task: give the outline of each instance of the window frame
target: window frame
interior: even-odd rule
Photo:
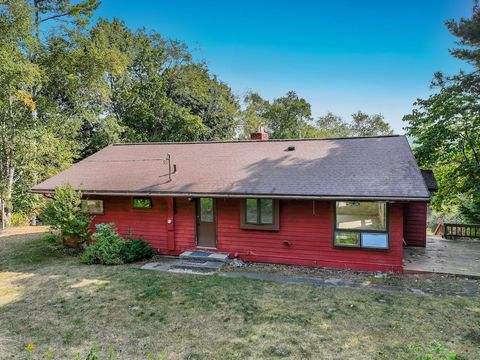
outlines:
[[[81,199],[81,209],[83,213],[91,215],[104,215],[105,211],[104,204],[104,200],[102,199]],[[83,202],[85,201],[100,201],[102,205],[101,206],[102,209],[101,212],[96,212],[84,211],[83,208]]]
[[[216,223],[215,200],[214,198],[202,197],[200,198],[198,198],[198,219],[200,222],[209,223]],[[202,216],[202,211],[204,208],[202,205],[202,199],[209,199],[212,201],[211,208],[211,213],[212,217],[211,221],[205,221]]]
[[[273,225],[275,222],[275,203],[273,199],[257,198],[248,198],[244,200],[245,202],[245,220],[247,224],[254,225]],[[272,221],[270,222],[265,222],[267,223],[262,222],[262,207],[261,203],[265,200],[270,200],[272,204]],[[252,222],[248,221],[248,207],[246,203],[249,200],[255,200],[256,202],[256,218],[257,216],[256,222]]]
[[[132,197],[131,203],[134,210],[142,210],[146,211],[150,210],[154,207],[153,203],[153,199],[152,197],[142,196],[134,196],[136,197]],[[135,200],[137,200],[138,199],[145,200],[149,200],[150,204],[150,206],[148,207],[136,207],[135,204]]]
[[[260,198],[251,197],[247,198],[240,199],[240,229],[262,230],[266,230],[275,231],[279,230],[279,200],[270,198]],[[261,223],[261,201],[258,200],[271,200],[273,208],[273,223]],[[257,200],[257,222],[255,223],[247,222],[247,204],[246,206],[247,199],[253,199]]]
[[[345,249],[358,249],[362,250],[385,251],[390,251],[390,203],[386,201],[377,201],[373,200],[371,201],[361,200],[363,201],[355,200],[338,200],[333,202],[333,226],[332,243],[334,248]],[[337,228],[337,206],[336,206],[339,201],[353,202],[384,203],[385,205],[385,230],[357,229],[341,229]],[[363,246],[363,234],[386,234],[386,247],[379,247]],[[359,245],[344,245],[336,243],[336,232],[355,233],[359,233]]]

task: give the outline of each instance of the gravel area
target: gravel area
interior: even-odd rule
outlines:
[[[362,284],[373,284],[412,287],[434,291],[463,292],[466,288],[480,292],[480,280],[450,275],[429,273],[414,274],[410,273],[382,272],[367,272],[339,269],[315,267],[245,262],[230,261],[222,269],[223,272],[240,272],[285,275],[309,277],[326,280],[329,279],[338,279],[350,281]]]

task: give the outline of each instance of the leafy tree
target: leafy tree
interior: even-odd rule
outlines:
[[[91,28],[86,27],[93,12],[99,6],[96,0],[71,1],[67,0],[12,0],[0,4],[0,60],[4,60],[0,69],[0,79],[5,86],[0,90],[1,127],[0,132],[2,151],[0,158],[0,203],[5,225],[14,205],[20,206],[21,211],[30,212],[32,204],[38,199],[26,192],[30,186],[68,166],[77,158],[82,158],[113,142],[125,141],[189,141],[233,138],[237,129],[238,103],[230,88],[211,74],[204,64],[194,62],[185,44],[165,39],[156,33],[148,33],[144,30],[132,31],[119,20],[110,21],[101,19]],[[12,201],[13,194],[20,199]]]
[[[127,44],[132,38],[121,22],[116,21],[111,24],[107,21],[101,20],[87,34],[85,30],[74,32],[70,36],[60,33],[55,33],[46,39],[40,62],[47,78],[41,93],[44,100],[44,106],[50,114],[55,113],[75,130],[64,137],[74,139],[77,146],[76,153],[83,157],[111,143],[120,141],[123,128],[116,117],[110,113],[112,91],[111,84],[114,79],[124,73],[125,69],[130,61],[127,51]]]
[[[233,138],[237,123],[238,104],[229,87],[210,74],[206,66],[200,63],[194,63],[186,45],[182,43],[165,39],[157,33],[141,30],[134,32],[125,27],[124,23],[117,20],[112,21],[102,20],[91,30],[88,52],[104,57],[105,52],[110,54],[111,65],[102,70],[107,81],[104,93],[106,100],[98,113],[107,117],[100,124],[94,123],[86,128],[89,140],[87,154],[97,150],[99,145],[103,145],[117,138],[129,141],[185,141]],[[94,57],[92,63],[98,62]]]
[[[437,210],[454,206],[461,206],[463,209],[462,213],[471,221],[480,221],[480,214],[477,210],[476,215],[466,210],[476,208],[480,202],[479,196],[480,192],[480,123],[478,98],[470,94],[465,94],[455,87],[443,87],[439,93],[431,95],[427,100],[418,99],[416,103],[417,107],[411,114],[403,118],[410,124],[407,128],[408,134],[414,138],[414,151],[421,166],[433,168],[439,185],[439,190],[434,199],[433,204]]]
[[[349,127],[350,129],[350,136],[370,136],[385,135],[389,135],[393,134],[393,131],[388,123],[384,121],[383,115],[377,114],[369,115],[360,111],[356,113],[352,114],[352,122]]]
[[[271,104],[256,93],[248,93],[244,98],[244,108],[240,115],[240,136],[247,139],[251,133],[261,126],[265,127],[270,134],[270,138],[313,138],[389,135],[394,132],[381,114],[368,115],[360,111],[352,115],[352,120],[349,122],[330,112],[318,118],[316,122],[311,121],[311,106],[305,99],[299,98],[295,92],[289,92],[286,96],[276,99]]]
[[[30,186],[31,181],[26,180],[18,181],[15,185],[13,191],[11,203],[11,207],[14,211],[13,215],[16,213],[22,215],[30,221],[34,216],[38,216],[43,205],[45,200],[43,195],[37,194],[29,194]]]
[[[377,114],[369,115],[360,111],[356,113],[352,114],[352,122],[347,122],[339,116],[329,113],[322,117],[319,117],[316,124],[319,130],[327,137],[341,137],[364,136],[368,136],[389,135],[393,134],[393,131],[388,123],[386,122],[381,114]]]
[[[274,100],[264,115],[266,119],[267,127],[270,133],[270,137],[274,139],[293,138],[302,138],[306,130],[307,125],[311,122],[311,106],[305,99],[301,98],[293,91],[289,91],[285,96]]]
[[[22,189],[70,164],[73,158],[76,145],[70,134],[77,132],[75,122],[65,118],[63,108],[43,92],[51,78],[44,70],[55,67],[55,63],[44,63],[45,45],[44,38],[41,34],[41,25],[51,21],[61,20],[63,34],[75,31],[80,25],[84,25],[88,17],[96,6],[96,2],[91,0],[80,1],[74,5],[68,1],[38,0],[31,2],[19,0],[9,0],[0,4],[0,60],[3,64],[0,68],[0,79],[2,86],[0,93],[0,137],[1,141],[0,164],[0,201],[3,227],[7,224],[13,209],[12,197],[15,189]]]
[[[439,191],[433,199],[433,205],[438,210],[449,211],[453,208],[459,208],[462,216],[466,221],[475,222],[480,222],[480,65],[480,8],[475,3],[472,18],[457,21],[451,20],[447,22],[447,26],[453,34],[459,37],[458,45],[467,46],[451,50],[452,55],[461,59],[466,60],[476,67],[469,73],[462,72],[449,78],[438,72],[432,85],[438,91],[426,99],[418,99],[412,112],[403,119],[409,124],[406,128],[408,135],[414,138],[414,151],[421,166],[433,168],[439,185]]]
[[[35,44],[30,32],[32,28],[29,13],[29,7],[21,1],[12,1],[7,4],[0,5],[0,81],[1,85],[0,90],[0,200],[2,220],[2,226],[8,224],[11,211],[11,202],[14,186],[21,176],[23,171],[29,165],[25,155],[30,149],[38,134],[35,130],[35,118],[36,104],[33,98],[32,89],[35,83],[39,82],[41,76],[40,69],[30,61],[28,54]]]
[[[324,116],[318,118],[316,125],[319,130],[325,134],[325,137],[346,137],[350,136],[350,127],[348,123],[343,119],[339,116],[333,114],[333,113],[329,112]]]
[[[262,98],[258,93],[250,92],[244,96],[243,101],[245,106],[244,110],[240,113],[240,135],[242,138],[249,139],[251,134],[261,127],[267,127],[267,119],[264,117],[270,106],[270,103]]]
[[[179,67],[175,72],[171,70],[167,71],[167,94],[174,101],[176,105],[185,109],[189,109],[189,113],[197,118],[205,128],[206,132],[202,134],[200,139],[205,140],[228,139],[234,137],[237,124],[237,113],[239,108],[238,103],[231,90],[226,84],[220,81],[214,76],[210,75],[207,68],[202,64],[187,64],[189,65]]]
[[[329,134],[315,125],[310,122],[304,124],[301,129],[301,137],[310,139],[321,138],[329,137]]]

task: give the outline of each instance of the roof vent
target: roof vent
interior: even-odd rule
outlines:
[[[295,146],[288,146],[287,151],[294,151],[295,150]]]

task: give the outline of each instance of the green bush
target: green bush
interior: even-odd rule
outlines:
[[[129,263],[144,259],[149,258],[153,256],[153,250],[150,244],[142,239],[132,239],[126,240],[123,244],[122,251],[122,255],[124,262]]]
[[[82,195],[80,191],[75,191],[69,184],[64,187],[55,189],[55,195],[53,200],[48,202],[42,217],[45,223],[54,229],[62,231],[61,232],[62,239],[67,239],[75,236],[82,245],[89,239],[90,233],[90,228],[91,217],[83,212],[81,208],[81,199]]]
[[[89,264],[97,264],[114,265],[133,262],[153,256],[153,250],[149,243],[141,239],[134,239],[124,240],[117,232],[114,224],[96,224],[96,230],[92,236],[94,243],[88,247],[81,257],[82,262]]]
[[[29,225],[29,220],[30,220],[28,216],[24,214],[20,213],[13,213],[10,218],[10,225],[13,226],[25,226]]]
[[[95,264],[116,265],[124,263],[122,255],[122,250],[125,242],[117,232],[114,224],[96,224],[96,230],[92,236],[94,243],[87,248],[81,257],[81,261],[88,264]]]

